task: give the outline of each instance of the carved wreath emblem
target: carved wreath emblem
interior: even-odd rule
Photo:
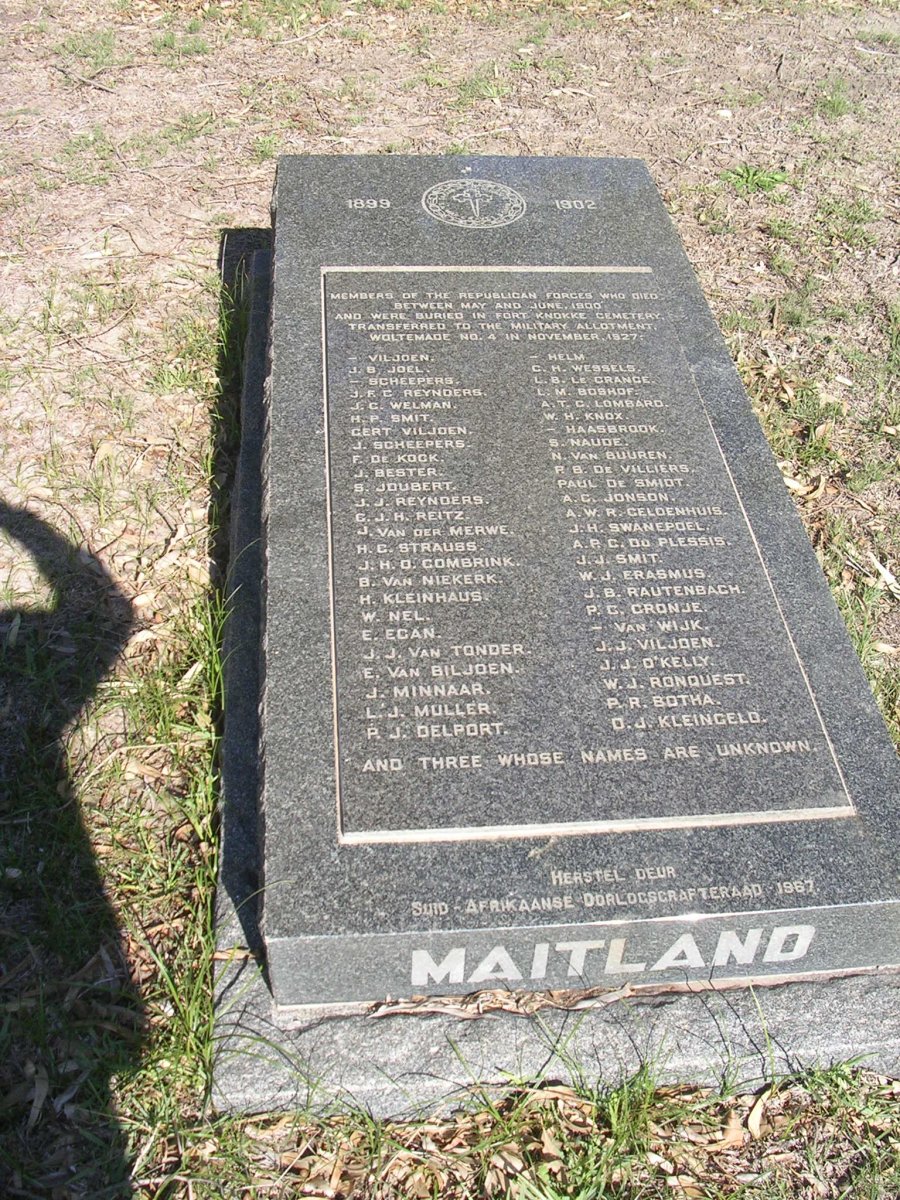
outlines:
[[[430,216],[448,225],[471,229],[490,229],[505,226],[521,218],[527,209],[524,197],[508,186],[492,181],[476,179],[452,179],[435,184],[425,192],[422,198],[422,206]]]

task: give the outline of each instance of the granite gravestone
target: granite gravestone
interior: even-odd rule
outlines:
[[[263,933],[276,1006],[345,1005],[413,994],[769,980],[894,966],[900,961],[895,883],[897,768],[890,742],[822,575],[682,249],[644,164],[634,160],[382,157],[283,158],[276,181],[270,372],[263,486],[264,603],[261,706]]]

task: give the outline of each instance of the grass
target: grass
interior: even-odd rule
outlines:
[[[190,1178],[196,1198],[239,1195],[243,1189],[290,1188],[275,1194],[446,1198],[508,1197],[512,1200],[590,1200],[602,1197],[656,1200],[673,1196],[762,1200],[837,1196],[889,1200],[898,1185],[896,1083],[845,1066],[774,1081],[755,1093],[717,1093],[657,1085],[646,1070],[617,1088],[547,1082],[515,1086],[501,1099],[476,1094],[454,1117],[421,1125],[377,1122],[359,1112],[321,1122],[299,1115],[219,1122],[195,1133],[179,1128],[166,1141],[168,1177]]]
[[[823,567],[833,582],[832,590],[856,650],[868,674],[872,688],[895,742],[900,745],[900,677],[892,658],[885,654],[885,645],[878,637],[879,622],[892,601],[875,566],[878,556],[863,548],[852,524],[842,514],[825,518],[820,553]]]
[[[783,241],[792,246],[797,244],[802,236],[799,224],[790,218],[779,214],[773,214],[767,218],[765,228],[769,236],[775,239]]]
[[[211,1055],[212,906],[216,876],[216,710],[221,706],[221,596],[215,590],[183,597],[166,629],[144,626],[139,645],[157,648],[151,660],[139,656],[109,682],[100,678],[137,624],[139,612],[107,577],[79,564],[63,541],[36,520],[24,525],[14,514],[10,527],[55,582],[56,606],[6,594],[4,604],[16,603],[15,635],[6,634],[2,657],[4,694],[17,696],[21,736],[11,746],[5,733],[3,762],[15,755],[14,787],[4,793],[4,827],[13,832],[0,866],[6,869],[19,919],[4,944],[5,961],[20,984],[12,1004],[0,984],[1,1034],[13,1057],[4,1056],[3,1081],[12,1103],[5,1120],[25,1106],[28,1120],[8,1142],[3,1180],[16,1196],[65,1185],[90,1196],[121,1195],[130,1157],[126,1135],[140,1136],[145,1153],[152,1153],[173,1126],[173,1107],[203,1092]],[[185,372],[181,382],[201,398],[209,396],[209,349],[215,362],[215,334],[203,320],[177,323],[175,352]],[[84,503],[106,521],[117,470],[113,456],[95,454],[96,467],[83,478]],[[110,309],[97,312],[93,287],[72,288],[86,324],[108,319]],[[90,843],[71,798],[77,776],[80,808],[93,813]],[[81,731],[61,757],[61,730],[77,714]],[[108,1119],[113,1089],[130,1114],[123,1124]],[[79,755],[88,748],[99,752],[90,771],[77,771]],[[114,917],[106,896],[113,891],[118,899]]]
[[[70,34],[61,44],[62,55],[78,60],[95,74],[115,65],[118,61],[116,32],[110,28]]]
[[[819,290],[819,283],[812,277],[808,277],[797,286],[790,287],[781,301],[781,320],[791,329],[805,329],[813,325],[820,315],[820,311],[816,297]],[[796,279],[797,263],[793,258],[782,263],[780,273],[791,279]],[[779,264],[773,260],[773,265],[777,270]]]
[[[754,108],[764,103],[767,96],[762,92],[754,90],[745,90],[728,84],[724,89],[722,95],[723,103],[729,107],[735,107]]]
[[[480,102],[487,100],[497,101],[509,93],[510,87],[501,77],[497,63],[483,67],[457,85],[456,106],[461,109],[467,109]]]
[[[848,86],[846,80],[840,76],[835,75],[830,77],[821,88],[815,107],[817,113],[828,120],[836,120],[855,111],[855,107],[850,98]]]
[[[864,197],[845,198],[838,196],[825,196],[819,202],[814,217],[818,233],[828,244],[853,249],[862,249],[874,244],[875,238],[868,226],[878,218],[878,210]]]
[[[825,385],[802,379],[771,358],[765,363],[743,363],[742,374],[775,454],[792,489],[800,497],[818,498],[827,495],[863,496],[876,488],[896,489],[900,483],[900,465],[892,421],[897,414],[893,404],[867,420],[848,420],[847,407],[828,393]],[[894,739],[900,744],[900,674],[891,645],[880,642],[876,632],[899,597],[889,590],[875,563],[894,559],[896,542],[864,529],[843,510],[834,515],[826,507],[818,518],[809,517],[822,564],[857,651],[869,675],[873,691]],[[804,288],[794,297],[799,307],[792,311],[788,297],[786,323],[803,329],[811,319],[813,291]],[[893,343],[893,318],[889,316],[888,336],[889,360]]]
[[[260,135],[254,142],[252,148],[253,158],[258,162],[264,162],[275,158],[278,153],[278,149],[281,139],[277,133]]]
[[[75,135],[62,145],[57,161],[68,183],[99,187],[105,185],[116,171],[117,165],[113,144],[107,132],[99,125]]]
[[[11,705],[0,694],[0,763],[12,759],[16,771],[0,777],[0,874],[6,893],[0,984],[0,1188],[12,1197],[140,1196],[141,1200],[286,1196],[587,1198],[739,1197],[743,1200],[891,1200],[900,1193],[897,1084],[851,1065],[770,1080],[757,1092],[666,1087],[648,1070],[616,1087],[575,1070],[575,1085],[511,1079],[503,1096],[475,1092],[456,1114],[422,1123],[381,1122],[354,1110],[329,1120],[303,1113],[217,1118],[208,1113],[216,827],[222,564],[244,313],[239,293],[217,308],[218,282],[208,276],[218,227],[260,219],[268,198],[246,168],[272,161],[289,119],[315,153],[409,145],[417,153],[525,152],[528,115],[510,96],[577,76],[607,78],[589,39],[641,24],[641,42],[665,32],[653,13],[618,3],[589,16],[546,4],[485,8],[475,20],[453,0],[431,6],[427,30],[417,7],[260,0],[197,9],[197,16],[100,6],[85,29],[61,6],[20,30],[30,73],[43,55],[96,86],[61,84],[67,107],[47,112],[48,96],[9,113],[3,168],[18,190],[4,211],[13,250],[2,261],[14,283],[0,321],[3,486],[66,538],[49,546],[59,563],[62,604],[28,559],[0,541],[0,660]],[[879,104],[859,105],[839,63],[809,97],[782,86],[732,84],[718,93],[746,124],[723,178],[709,160],[685,159],[696,200],[676,217],[700,269],[892,733],[900,731],[896,598],[879,567],[898,571],[900,312],[875,271],[890,232],[878,206],[892,165],[876,145],[860,177],[840,157],[855,154],[847,130],[869,139]],[[427,114],[395,85],[408,66],[435,118],[360,146],[319,136],[312,101],[342,78],[366,80],[341,92],[349,128],[362,112]],[[231,93],[193,87],[186,69],[169,95],[158,79],[196,59],[208,65],[215,47],[217,71],[252,108],[252,119],[233,120]],[[574,153],[598,153],[631,136],[601,104],[595,128],[584,122]],[[897,35],[867,31],[873,16],[841,10],[842,43],[893,53]],[[152,100],[139,119],[104,88],[143,81],[131,66],[142,54]],[[645,68],[674,90],[693,58],[680,52],[648,54]],[[378,75],[362,59],[400,25],[392,70]],[[554,97],[554,134],[567,153],[575,119],[564,94]],[[456,60],[443,40],[461,26],[479,55]],[[792,145],[774,165],[766,130],[779,126]],[[808,115],[799,143],[789,129],[799,103]],[[757,278],[743,268],[760,260],[773,268]],[[577,52],[558,36],[576,30]],[[511,78],[514,55],[529,70]]]
[[[186,34],[180,35],[173,30],[168,30],[153,39],[152,47],[155,54],[166,61],[170,65],[178,65],[185,59],[209,53],[211,48],[206,39],[197,34]]]
[[[895,49],[900,47],[900,33],[889,31],[861,31],[857,36],[858,41],[866,45],[871,45]]]

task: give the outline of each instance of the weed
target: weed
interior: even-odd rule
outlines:
[[[528,40],[531,44],[540,45],[545,42],[552,29],[551,21],[547,19],[541,19],[533,28],[530,33]]]
[[[840,513],[825,515],[822,526],[820,554],[822,565],[832,584],[832,591],[855,648],[869,677],[870,684],[894,739],[900,744],[900,672],[881,658],[877,632],[879,621],[887,603],[884,590],[866,554],[858,545],[857,532],[847,515]],[[838,1083],[837,1092],[847,1097],[848,1076],[846,1070],[837,1069],[837,1077],[828,1072],[824,1077],[813,1076],[823,1086]]]
[[[370,79],[366,77],[348,76],[341,83],[335,94],[342,102],[352,105],[360,109],[372,103],[374,99],[370,86]],[[362,119],[363,113],[359,111],[353,115],[357,121]]]
[[[846,1100],[828,1071],[815,1073],[809,1085],[829,1120],[822,1126],[811,1115],[812,1098],[803,1077],[783,1079],[754,1095],[700,1092],[689,1088],[653,1088],[644,1072],[619,1087],[514,1082],[503,1099],[480,1091],[473,1098],[475,1104],[449,1118],[422,1125],[379,1122],[355,1110],[330,1121],[315,1123],[303,1116],[253,1119],[253,1143],[262,1141],[276,1160],[291,1163],[292,1179],[304,1192],[313,1192],[324,1165],[342,1164],[341,1195],[360,1191],[353,1181],[366,1179],[366,1194],[431,1197],[514,1196],[524,1200],[591,1200],[602,1197],[661,1197],[672,1193],[671,1178],[679,1179],[679,1192],[715,1197],[735,1196],[734,1160],[754,1106],[765,1115],[758,1147],[766,1167],[750,1174],[758,1186],[740,1185],[740,1196],[787,1200],[823,1176],[823,1138],[834,1137],[839,1143],[844,1172],[841,1195],[881,1200],[888,1193],[858,1189],[882,1175],[892,1186],[898,1174],[890,1152],[895,1120],[892,1083],[846,1068]],[[248,1152],[240,1150],[241,1123],[233,1122],[193,1134],[186,1128],[180,1138],[182,1170],[217,1196],[226,1176],[231,1184],[242,1181]],[[706,1149],[724,1138],[736,1147],[729,1150],[727,1166]],[[215,1137],[212,1156],[206,1139]]]
[[[174,145],[179,146],[189,143],[209,131],[215,121],[215,114],[210,111],[201,111],[194,113],[186,113],[179,117],[173,126],[169,126],[166,130],[166,136]]]
[[[710,233],[716,235],[723,235],[733,232],[734,226],[724,202],[717,197],[713,197],[701,203],[696,210],[696,220]]]
[[[726,170],[719,176],[723,181],[731,184],[738,193],[746,197],[759,193],[771,193],[780,185],[786,182],[789,178],[787,173],[779,169],[759,167],[745,163],[735,168]]]
[[[795,259],[779,250],[775,250],[770,256],[770,266],[773,271],[787,279],[794,278],[797,268],[797,263]]]
[[[867,488],[888,478],[892,475],[894,469],[890,463],[879,460],[873,458],[863,464],[857,469],[850,472],[846,480],[846,485],[851,492],[858,493],[864,492]]]
[[[374,40],[374,34],[369,30],[365,28],[353,26],[344,26],[338,32],[340,36],[350,41],[360,45],[370,45]]]
[[[260,0],[245,0],[238,6],[223,6],[217,10],[212,7],[206,12],[207,19],[211,19],[214,12],[217,20],[236,18],[244,32],[254,37],[261,38],[271,36],[273,30],[286,30],[296,37],[304,30],[317,15],[326,21],[331,19],[347,8],[337,0]],[[353,15],[348,8],[344,15]]]
[[[197,1116],[209,1073],[211,912],[220,600],[207,598],[203,521],[211,476],[227,473],[184,429],[202,429],[215,389],[211,367],[219,351],[214,323],[176,265],[213,227],[237,224],[235,213],[218,213],[223,182],[164,172],[176,236],[153,243],[139,220],[150,183],[120,165],[148,165],[188,146],[192,162],[230,177],[229,124],[209,110],[211,92],[177,90],[161,104],[154,124],[81,125],[61,150],[50,125],[29,136],[37,168],[8,151],[3,170],[23,175],[18,203],[34,204],[32,252],[19,229],[5,267],[44,276],[19,330],[3,327],[16,351],[0,381],[13,395],[11,478],[16,486],[39,485],[53,510],[95,525],[94,545],[108,545],[145,618],[118,677],[103,683],[77,723],[84,740],[61,744],[43,717],[13,786],[22,802],[0,853],[15,916],[3,966],[19,950],[37,985],[0,1014],[0,1029],[22,1022],[7,1065],[47,1079],[47,1099],[34,1133],[51,1124],[59,1100],[59,1134],[42,1145],[50,1183],[24,1172],[15,1190],[35,1196],[59,1188],[111,1196],[114,1175],[103,1160],[108,1125],[90,1125],[90,1114],[117,1110],[136,1158],[134,1189],[161,1197],[320,1190],[322,1177],[341,1194],[369,1187],[409,1195],[517,1194],[525,1200],[671,1192],[701,1154],[708,1194],[786,1198],[829,1187],[846,1197],[900,1194],[890,1140],[896,1137],[896,1092],[849,1069],[783,1084],[764,1107],[786,1124],[750,1143],[746,1155],[763,1173],[749,1186],[734,1182],[740,1152],[707,1153],[732,1113],[746,1125],[748,1102],[634,1082],[622,1089],[593,1086],[582,1063],[577,1087],[519,1088],[444,1123],[396,1127],[355,1114],[331,1123],[295,1117],[207,1120]],[[889,389],[900,373],[900,304],[878,307],[866,279],[838,275],[811,285],[824,245],[866,247],[877,212],[849,196],[821,202],[811,224],[805,206],[812,193],[777,186],[768,190],[767,247],[782,299],[774,322],[771,295],[748,297],[721,324],[749,347],[765,340],[787,365],[762,362],[752,386],[778,454],[834,482],[804,513],[827,546],[826,567],[883,710],[898,729],[900,677],[883,645],[890,600],[867,563],[869,548],[897,571],[886,485],[896,486],[900,407]],[[320,51],[332,35],[383,42],[387,26],[364,5],[306,0],[241,0],[156,28],[159,61],[176,66],[214,43],[213,21],[272,37],[275,26],[306,35],[314,15],[339,15],[332,28],[297,52]],[[264,46],[240,47],[252,117],[243,135],[261,162],[277,143],[282,95],[293,123],[310,109],[304,87],[269,82]],[[440,21],[422,77],[436,111],[502,99],[513,68],[440,63],[447,23]],[[62,690],[70,642],[108,632],[102,598],[76,620],[49,612],[51,653],[27,638],[30,697],[50,707]],[[148,251],[136,258],[120,227],[112,247],[89,245],[77,213],[70,237],[47,191],[80,182],[113,185],[95,200],[102,226],[121,220]],[[119,63],[131,31],[51,35],[56,15],[41,25],[69,72],[85,77]],[[536,12],[526,0],[503,45],[531,44],[529,71],[563,79],[568,67],[547,34],[583,19],[562,9],[529,33]],[[742,218],[737,184],[713,182],[695,215],[708,233],[735,232]],[[99,947],[118,965],[117,924],[102,895],[81,886],[95,870],[116,902],[118,925],[143,996],[97,959],[96,975],[75,976]],[[845,125],[827,125],[811,108],[804,119],[805,145],[816,138],[833,164]],[[1,603],[24,612],[50,610],[52,596],[23,598],[21,582],[5,571],[0,576]],[[827,368],[853,374],[850,415],[813,384]],[[79,1140],[93,1147],[98,1179],[59,1180]],[[124,354],[104,340],[81,342],[127,315],[137,298],[140,315],[119,325]],[[100,265],[93,251],[122,255],[134,277]],[[414,51],[424,53],[413,19],[396,23]],[[817,358],[832,323],[849,315],[848,328]],[[725,97],[734,106],[759,104],[760,94],[733,89]],[[892,51],[897,35],[859,34],[857,40]],[[690,59],[647,58],[653,71],[690,66]],[[848,1169],[840,1181],[823,1175],[824,1154]],[[32,1086],[18,1128],[25,1129],[36,1080],[23,1074],[17,1087]],[[2,1077],[4,1123],[19,1121]],[[110,102],[99,88],[78,93],[86,104]],[[504,6],[482,4],[484,19],[502,21]],[[63,240],[70,245],[58,278],[50,279]],[[144,19],[136,0],[120,0],[120,10]],[[447,155],[473,151],[461,139],[444,147]],[[79,652],[76,675],[97,669]],[[204,594],[182,582],[188,565]],[[779,193],[798,204],[774,213]],[[852,514],[841,527],[830,520],[843,507]],[[79,801],[91,834],[76,827]],[[9,647],[11,628],[0,631],[0,653]],[[142,303],[152,277],[156,306]],[[746,195],[767,194],[751,177]],[[891,65],[887,59],[859,55],[866,64]],[[477,75],[456,95],[457,77]],[[34,23],[15,33],[38,37]],[[54,424],[63,404],[75,411]]]
[[[727,335],[752,331],[756,330],[758,326],[758,318],[734,309],[720,314],[720,322],[723,332]]]
[[[836,419],[842,415],[842,405],[823,394],[816,384],[795,377],[777,362],[764,362],[750,366],[742,363],[742,373],[776,457],[789,462],[793,461],[805,468],[828,467],[830,473],[844,468],[843,460],[832,444]]]
[[[130,311],[137,303],[137,292],[134,284],[125,279],[119,264],[114,263],[112,269],[102,275],[94,273],[85,273],[74,279],[66,290],[71,314],[67,322],[67,329],[77,331],[91,327],[105,324],[114,318]]]
[[[569,81],[572,77],[572,67],[562,54],[548,56],[540,62],[540,68],[549,78],[553,82],[558,84]]]
[[[831,76],[821,88],[815,106],[815,110],[819,115],[831,120],[835,120],[854,111],[854,106],[849,97],[847,83],[841,76]]]
[[[465,109],[482,100],[498,100],[510,92],[509,86],[500,78],[499,69],[495,63],[482,68],[469,78],[458,85],[457,107]]]
[[[243,3],[236,14],[242,30],[246,35],[260,39],[265,38],[269,30],[269,24],[255,4]],[[223,9],[223,18],[226,13]]]
[[[215,361],[212,345],[215,335],[203,317],[184,317],[177,321],[167,332],[167,354],[165,360],[154,371],[150,381],[152,389],[161,394],[186,393],[201,397],[209,395],[212,384],[210,373],[210,364]]]
[[[125,278],[121,265],[114,263],[111,269],[101,272],[86,272],[72,276],[65,288],[52,287],[37,315],[35,326],[45,339],[47,347],[51,348],[59,338],[70,339],[110,323],[119,324],[135,305],[138,294],[133,284]],[[76,373],[72,381],[79,379]]]

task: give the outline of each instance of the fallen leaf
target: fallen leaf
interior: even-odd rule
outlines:
[[[772,1088],[766,1088],[759,1096],[756,1100],[747,1118],[747,1126],[753,1139],[758,1140],[761,1136],[761,1126],[766,1102],[771,1096],[772,1092]]]
[[[542,1154],[547,1158],[553,1160],[561,1160],[563,1157],[563,1151],[562,1146],[550,1130],[544,1128],[541,1133],[541,1146]]]
[[[682,1175],[677,1177],[671,1178],[668,1181],[670,1185],[678,1188],[685,1196],[693,1198],[703,1198],[706,1194],[704,1190],[692,1176]]]
[[[47,1071],[41,1064],[34,1068],[33,1083],[34,1088],[31,1107],[26,1125],[26,1132],[31,1132],[36,1125],[49,1091],[49,1083]]]
[[[744,1131],[741,1119],[736,1109],[731,1109],[728,1114],[722,1137],[717,1141],[706,1146],[705,1150],[711,1153],[742,1146],[744,1141]]]
[[[674,1175],[675,1168],[674,1164],[660,1155],[654,1152],[648,1152],[645,1159],[652,1165],[657,1166],[665,1173],[670,1176]]]
[[[104,440],[99,443],[93,455],[91,464],[94,468],[100,465],[104,461],[109,458],[115,457],[117,451],[117,447],[115,443],[108,440]]]
[[[519,1147],[511,1143],[499,1148],[491,1157],[491,1164],[504,1171],[509,1175],[515,1176],[524,1170],[524,1161],[519,1152]]]
[[[900,599],[900,582],[889,568],[881,563],[870,550],[867,554],[868,559],[873,563],[880,577],[887,588],[896,598]]]

